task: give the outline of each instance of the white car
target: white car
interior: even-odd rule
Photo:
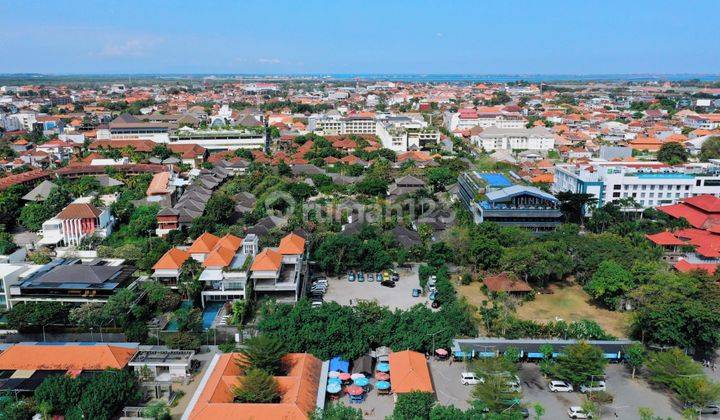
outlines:
[[[461,384],[466,385],[474,385],[485,382],[483,378],[479,378],[475,373],[469,372],[462,372],[460,376],[460,380]]]
[[[603,381],[598,381],[588,384],[584,384],[580,386],[580,392],[585,393],[593,392],[606,391],[606,383]]]
[[[519,382],[520,381],[508,381],[507,383],[510,392],[522,392],[522,388]]]
[[[572,385],[563,381],[556,380],[552,380],[548,385],[551,392],[573,392],[573,389],[574,390]]]
[[[569,418],[574,419],[591,419],[592,415],[591,414],[584,411],[581,407],[577,406],[573,406],[568,409],[568,414]]]

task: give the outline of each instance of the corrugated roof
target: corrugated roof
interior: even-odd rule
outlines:
[[[103,370],[109,368],[121,369],[125,367],[137,351],[131,348],[107,345],[94,345],[90,346],[76,345],[30,345],[16,344],[0,354],[0,370]]]

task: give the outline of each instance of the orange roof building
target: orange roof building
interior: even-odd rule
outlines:
[[[118,369],[124,369],[136,352],[136,349],[109,345],[31,345],[17,344],[4,351],[0,356],[0,370],[42,370],[81,371],[104,370],[109,368]]]
[[[274,250],[269,248],[264,248],[255,258],[252,264],[251,269],[253,271],[277,271],[281,269],[282,263],[282,254]]]
[[[220,239],[220,238],[208,232],[205,232],[196,239],[193,243],[188,249],[189,254],[209,254],[215,247]]]
[[[392,379],[392,388],[395,393],[407,393],[415,391],[434,393],[431,377],[425,356],[418,352],[407,350],[405,351],[393,352],[389,355],[390,375]]]
[[[172,248],[165,253],[155,264],[152,268],[154,270],[179,270],[187,259],[190,258],[190,254],[188,252],[181,250],[177,248]]]
[[[295,353],[286,355],[283,362],[290,368],[285,376],[275,376],[281,395],[280,403],[233,403],[233,388],[239,386],[242,376],[242,372],[236,361],[240,354],[230,353],[215,356],[196,393],[182,418],[189,420],[209,420],[222,419],[245,420],[275,419],[292,420],[307,419],[310,413],[316,409],[322,362],[310,354]]]
[[[302,255],[305,251],[305,246],[306,242],[304,238],[294,233],[290,233],[281,239],[278,250],[282,255]]]

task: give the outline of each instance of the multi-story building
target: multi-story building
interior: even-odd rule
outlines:
[[[553,149],[555,143],[553,134],[548,130],[542,127],[534,127],[529,129],[524,127],[518,128],[507,128],[489,127],[484,129],[481,133],[471,136],[471,140],[474,145],[487,151],[504,150],[518,150],[547,151]]]
[[[461,109],[457,112],[445,112],[443,115],[445,126],[451,132],[468,130],[475,127],[487,128],[492,127],[507,129],[524,128],[526,123],[525,119],[520,114],[499,111],[495,112],[479,112],[474,109]]]
[[[720,162],[698,163],[691,163],[680,166],[669,166],[661,162],[618,162],[596,161],[585,164],[566,164],[556,165],[552,191],[556,193],[563,191],[592,194],[596,199],[598,207],[617,200],[631,198],[639,205],[637,210],[662,205],[673,204],[689,197],[705,194],[720,196]]]
[[[359,135],[366,134],[378,136],[384,147],[399,152],[404,152],[412,148],[419,149],[429,149],[437,147],[441,138],[438,130],[428,125],[421,117],[403,116],[383,116],[377,117],[365,114],[359,114],[345,117],[334,115],[313,116],[309,118],[308,130],[323,135]]]
[[[38,242],[43,245],[57,245],[62,242],[65,246],[77,246],[85,237],[94,236],[105,238],[111,234],[113,225],[115,220],[108,209],[100,209],[90,203],[84,198],[80,198],[66,207],[54,217],[46,221],[42,225],[42,239]]]
[[[168,124],[162,123],[144,122],[129,114],[122,114],[109,123],[110,140],[150,140],[157,143],[169,143],[169,128]]]
[[[95,260],[90,263],[84,263],[77,259],[58,259],[44,265],[18,264],[0,264],[0,280],[2,281],[3,299],[5,308],[11,308],[17,303],[47,301],[69,303],[104,303],[121,288],[134,287],[134,279],[131,275],[136,271],[135,267],[124,265],[124,260],[118,259],[109,259]]]
[[[711,114],[697,115],[693,114],[684,117],[682,121],[685,126],[695,129],[701,129],[712,130],[720,127],[720,114]]]
[[[305,239],[295,233],[291,233],[282,238],[277,248],[264,248],[253,260],[250,269],[256,295],[264,295],[280,300],[295,302],[302,296],[305,273],[305,261],[306,243]]]
[[[258,149],[262,149],[265,145],[265,135],[260,131],[251,131],[244,129],[238,129],[232,128],[224,129],[195,129],[188,127],[182,127],[169,137],[170,144],[187,144],[198,145],[210,150]]]
[[[468,172],[460,175],[458,179],[458,197],[472,215],[475,222],[480,223],[488,221],[508,226],[517,226],[536,231],[552,230],[561,223],[562,213],[559,208],[559,201],[553,196],[535,187],[530,186],[514,185],[498,189],[490,185],[478,174],[474,172]]]

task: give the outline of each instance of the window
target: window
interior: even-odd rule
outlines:
[[[620,193],[618,192],[614,192],[613,194],[613,198],[618,198],[620,197]]]
[[[621,189],[621,185],[619,184],[615,184],[617,185],[614,185],[613,189],[615,190],[619,190]]]

